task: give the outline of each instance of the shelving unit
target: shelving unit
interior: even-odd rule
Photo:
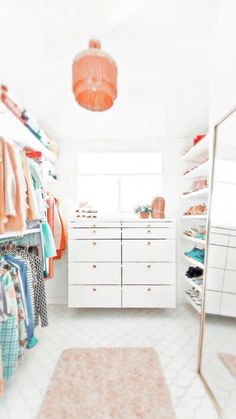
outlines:
[[[42,152],[42,155],[51,162],[55,163],[57,159],[56,155],[53,153],[31,133],[23,123],[7,108],[4,103],[0,99],[0,135],[4,136],[20,147],[30,147],[35,150]]]
[[[193,281],[192,280],[191,278],[185,277],[186,282],[192,287],[194,288],[201,293],[202,293],[203,290],[201,286],[197,284]]]
[[[35,228],[33,228],[25,230],[21,233],[17,232],[12,232],[1,234],[0,235],[0,241],[2,240],[14,238],[18,237],[22,237],[26,235],[32,234],[41,233],[41,228],[39,227]]]
[[[203,159],[207,158],[209,154],[209,134],[207,134],[204,138],[195,145],[191,147],[188,151],[183,154],[182,155],[182,159],[183,161],[196,162],[196,163]]]
[[[207,220],[207,214],[199,215],[183,215],[186,208],[203,203],[207,203],[209,190],[208,187],[192,192],[193,187],[192,183],[197,180],[209,178],[209,142],[210,144],[209,133],[204,138],[182,155],[182,162],[189,171],[185,174],[182,177],[185,189],[190,191],[189,193],[181,193],[182,201],[185,208],[182,212],[181,216],[183,225],[183,232],[194,224],[205,224]],[[199,239],[182,234],[183,252],[183,257],[185,269],[189,266],[199,267],[204,270],[204,263],[199,262],[190,257],[184,255],[184,252],[190,248],[191,244],[204,248],[206,244],[206,240]],[[202,288],[196,284],[189,278],[185,277],[185,281],[186,289],[194,288],[202,293]],[[201,306],[197,305],[185,291],[185,300],[199,313],[201,313]]]
[[[187,173],[183,175],[184,180],[195,180],[204,178],[208,176],[209,172],[209,161],[206,161],[201,164]]]
[[[209,190],[208,188],[205,188],[203,189],[185,194],[182,194],[182,198],[185,199],[198,198],[196,199],[200,198],[204,198],[208,196]]]
[[[182,215],[183,220],[184,219],[195,220],[206,220],[207,218],[207,214],[203,214],[205,215]]]
[[[193,237],[185,235],[184,233],[182,237],[185,241],[186,240],[190,242],[194,242],[192,243],[204,245],[206,244],[206,240]]]
[[[200,314],[201,314],[201,306],[197,305],[188,294],[184,293],[186,299],[189,304],[193,306],[196,311]]]
[[[194,259],[183,254],[184,259],[189,263],[187,264],[194,266],[199,267],[203,269],[204,269],[204,264]]]

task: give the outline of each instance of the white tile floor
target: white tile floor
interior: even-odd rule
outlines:
[[[39,343],[36,348],[28,350],[23,363],[19,367],[13,380],[7,384],[4,397],[0,401],[0,419],[32,419],[36,418],[38,410],[46,391],[58,359],[63,349],[70,347],[153,347],[158,353],[175,410],[177,419],[217,419],[218,417],[200,381],[195,372],[197,351],[199,318],[192,308],[186,305],[180,306],[176,309],[166,310],[161,309],[149,310],[85,310],[69,309],[65,306],[52,304],[49,308],[49,328],[38,330]]]

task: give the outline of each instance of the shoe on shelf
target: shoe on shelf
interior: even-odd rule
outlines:
[[[206,204],[197,204],[199,205],[192,206],[186,211],[185,211],[183,215],[205,215],[207,212],[207,208]]]

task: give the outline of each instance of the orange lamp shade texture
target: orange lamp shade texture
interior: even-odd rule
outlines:
[[[89,49],[83,51],[76,56],[73,62],[72,75],[72,85],[75,98],[79,105],[89,110],[100,112],[111,108],[117,96],[117,67],[112,57],[101,50],[101,43],[97,40],[90,40],[89,45]]]

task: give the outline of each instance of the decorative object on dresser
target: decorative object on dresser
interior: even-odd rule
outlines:
[[[152,202],[151,207],[151,214],[152,218],[158,218],[162,219],[165,218],[165,199],[162,197],[155,197]]]
[[[175,243],[175,222],[171,220],[132,220],[112,221],[99,219],[95,221],[84,220],[70,221],[68,237],[69,241],[69,278],[68,303],[69,307],[112,307],[117,308],[146,307],[153,308],[157,307],[170,308],[176,307],[176,290]]]
[[[151,211],[151,209],[149,205],[147,204],[143,205],[139,205],[134,209],[135,213],[139,214],[140,218],[144,218],[145,219],[149,218]]]

